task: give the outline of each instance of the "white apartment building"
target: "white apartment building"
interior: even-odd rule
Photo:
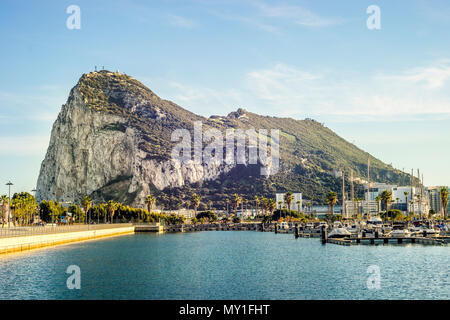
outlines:
[[[392,189],[397,187],[396,185],[392,185],[383,183],[379,183],[373,182],[375,183],[370,183],[370,190],[368,193],[367,190],[368,188],[367,183],[364,187],[365,191],[365,200],[374,201],[376,201],[377,196],[382,194],[381,193],[384,191],[389,190],[387,191],[392,191]]]
[[[412,198],[413,195],[416,194],[416,189],[415,187],[405,186],[399,186],[401,187],[396,187],[392,188],[392,198],[394,201],[398,201],[395,199],[399,198],[398,202],[401,203],[411,202]],[[407,194],[409,195],[405,196],[405,192],[409,193]]]
[[[430,207],[430,209],[434,210],[436,213],[441,214],[442,212],[442,203],[440,191],[443,187],[444,186],[434,186],[432,187],[428,187],[427,190]],[[450,211],[450,206],[447,209],[448,214]],[[447,189],[449,189],[448,186]]]
[[[302,201],[302,193],[293,193],[293,200],[290,206],[289,210],[293,210],[297,211],[300,206],[300,210],[302,210],[303,206]],[[284,198],[286,193],[276,193],[276,203],[278,210],[280,207],[280,201],[281,203],[281,208],[286,207],[287,209],[287,204],[285,203]],[[297,202],[299,201],[300,203],[298,204]]]

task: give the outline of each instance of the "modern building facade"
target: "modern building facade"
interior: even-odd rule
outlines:
[[[300,206],[300,210],[301,212],[303,207],[302,198],[302,193],[293,193],[293,200],[291,204],[290,203],[290,208],[287,208],[287,204],[285,202],[284,198],[286,193],[276,193],[276,204],[278,209],[280,209],[280,205],[281,203],[281,208],[286,208],[290,210],[295,210],[296,212]]]
[[[441,214],[442,212],[442,205],[441,194],[440,192],[442,188],[447,188],[447,190],[450,190],[449,187],[443,186],[432,186],[434,187],[429,187],[427,188],[429,201],[430,205],[430,209],[434,211],[436,213]],[[450,206],[448,206],[447,209],[447,214],[450,213]]]
[[[392,185],[383,183],[371,183],[369,192],[368,193],[368,188],[367,183],[364,187],[365,196],[365,200],[374,201],[376,201],[377,196],[381,195],[384,190],[392,191],[392,189],[397,187],[396,185]]]

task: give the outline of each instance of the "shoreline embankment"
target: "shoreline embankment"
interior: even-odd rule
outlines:
[[[0,238],[0,255],[5,254],[30,250],[47,247],[83,241],[130,234],[134,234],[134,227],[132,224],[118,227],[116,226],[108,228],[97,229],[54,233],[20,236]]]

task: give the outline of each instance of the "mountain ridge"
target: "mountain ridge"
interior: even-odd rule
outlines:
[[[197,191],[205,200],[212,199],[220,207],[224,207],[226,197],[233,193],[240,193],[250,200],[255,195],[273,196],[273,192],[291,190],[302,191],[306,199],[323,200],[328,190],[340,192],[339,170],[344,170],[347,176],[351,169],[362,182],[367,174],[367,159],[370,158],[372,180],[402,184],[409,183],[410,176],[389,166],[341,137],[322,124],[312,119],[300,120],[259,115],[241,108],[224,116],[213,115],[207,118],[193,113],[170,101],[162,99],[139,81],[125,74],[103,70],[82,75],[79,81],[72,89],[53,126],[48,150],[42,163],[37,185],[37,199],[57,199],[61,201],[71,201],[87,194],[99,200],[114,200],[135,205],[142,205],[143,197],[150,192],[160,195],[160,201],[170,207],[185,206],[190,194]],[[204,130],[213,128],[222,131],[229,129],[280,129],[280,172],[270,177],[261,177],[254,174],[261,164],[255,167],[236,164],[174,164],[170,156],[176,142],[171,141],[171,133],[177,129],[186,129],[192,133],[194,121],[201,121]],[[361,194],[361,186],[356,185],[357,193]]]

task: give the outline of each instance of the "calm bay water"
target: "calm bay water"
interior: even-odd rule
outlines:
[[[450,246],[392,245],[344,247],[330,244],[323,246],[318,239],[294,239],[293,235],[241,231],[229,232],[214,232],[179,234],[141,234],[73,244],[19,254],[0,257],[0,299],[7,299],[450,299]],[[69,276],[65,271],[69,265],[78,265],[81,270],[81,290],[67,290],[66,281]],[[369,276],[366,269],[371,265],[379,266],[381,273],[381,288],[377,290],[368,290],[366,283]]]

